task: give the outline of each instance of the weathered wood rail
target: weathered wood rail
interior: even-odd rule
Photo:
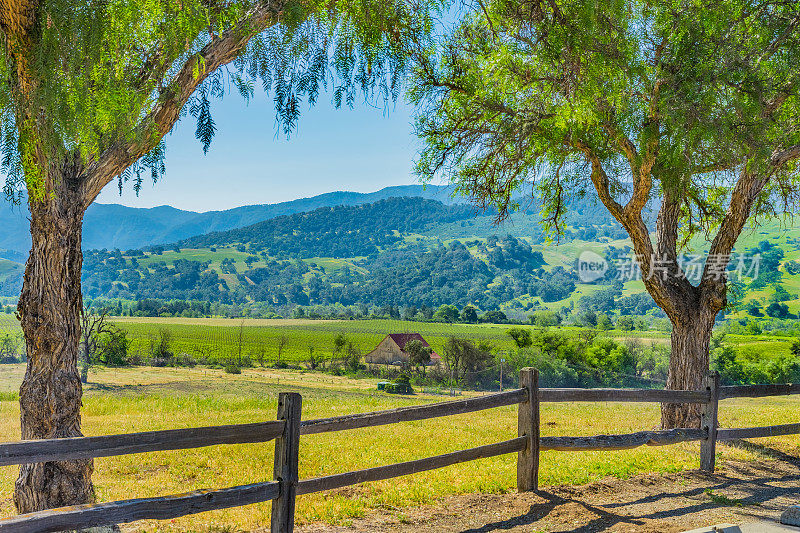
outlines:
[[[750,428],[717,428],[718,401],[728,398],[748,398],[800,394],[800,385],[767,385],[720,387],[718,375],[712,373],[706,381],[706,391],[683,391],[624,389],[550,389],[538,387],[538,371],[524,368],[519,379],[522,388],[478,397],[374,412],[301,421],[302,397],[296,393],[279,394],[277,420],[258,423],[145,432],[119,435],[14,442],[0,444],[0,466],[60,460],[82,459],[227,444],[275,442],[273,480],[249,485],[152,498],[136,499],[47,510],[0,520],[0,533],[27,533],[72,530],[150,519],[169,519],[212,510],[272,501],[271,530],[275,533],[293,532],[296,496],[373,481],[383,480],[504,454],[517,453],[517,484],[520,491],[537,490],[540,451],[624,450],[641,446],[662,446],[691,441],[700,441],[700,464],[703,469],[713,471],[716,441],[800,434],[800,423]],[[518,405],[518,435],[504,441],[405,462],[303,480],[299,479],[299,442],[301,436],[385,425],[467,413],[511,405]],[[700,404],[702,408],[702,427],[640,432],[620,435],[568,436],[540,436],[540,406],[542,402],[639,402]]]

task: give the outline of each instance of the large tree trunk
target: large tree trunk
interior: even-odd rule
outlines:
[[[673,321],[673,329],[671,335],[671,354],[669,362],[669,373],[666,388],[672,390],[699,390],[703,388],[704,380],[709,371],[709,345],[715,316],[709,311],[703,311],[681,321]],[[662,428],[667,429],[683,427],[700,428],[700,404],[662,404]]]
[[[80,192],[80,181],[68,173],[50,180],[41,199],[30,198],[32,247],[26,267],[22,292],[18,306],[27,349],[27,370],[20,390],[22,439],[38,439],[80,436],[82,387],[77,369],[77,361],[82,301],[80,277],[82,264],[81,239],[84,200]],[[91,459],[23,465],[16,483],[14,498],[19,513],[94,501],[94,492],[91,480],[93,465]]]

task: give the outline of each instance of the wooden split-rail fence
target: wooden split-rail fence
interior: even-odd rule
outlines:
[[[538,490],[539,453],[546,450],[575,451],[629,449],[645,445],[658,446],[699,440],[701,469],[713,472],[716,441],[795,434],[800,433],[800,423],[735,429],[717,428],[718,401],[726,398],[775,396],[800,393],[800,385],[764,385],[720,387],[717,373],[708,375],[705,391],[683,391],[640,389],[555,389],[538,387],[538,372],[534,369],[522,369],[520,379],[521,388],[472,398],[382,411],[311,420],[301,420],[302,396],[296,393],[279,394],[277,420],[259,423],[88,437],[13,442],[0,445],[0,466],[104,457],[157,451],[193,448],[222,444],[257,443],[275,440],[273,481],[213,490],[202,490],[176,495],[73,506],[25,514],[0,520],[0,533],[54,532],[125,523],[146,519],[169,519],[202,512],[251,504],[272,500],[271,529],[273,533],[293,532],[296,496],[334,489],[366,482],[388,479],[488,457],[517,453],[517,483],[519,491]],[[298,476],[300,435],[348,430],[466,413],[517,404],[518,408],[518,435],[505,441],[396,464],[302,480]],[[701,429],[686,428],[615,435],[539,437],[541,402],[646,402],[702,405]]]

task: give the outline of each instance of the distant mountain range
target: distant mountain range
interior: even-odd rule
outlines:
[[[203,234],[240,228],[280,216],[310,211],[322,207],[362,205],[393,197],[418,197],[437,200],[446,204],[463,203],[462,199],[452,198],[452,187],[431,185],[404,185],[388,187],[372,193],[338,191],[281,203],[244,206],[227,210],[203,212],[186,211],[169,206],[162,206],[151,208],[136,208],[115,204],[93,204],[84,217],[83,249],[135,249],[150,245],[172,243]],[[0,236],[0,257],[14,261],[24,261],[30,246],[28,214],[25,205],[15,206],[3,201],[0,205],[0,223],[4,229]]]

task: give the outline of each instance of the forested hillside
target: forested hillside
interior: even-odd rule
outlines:
[[[403,240],[403,235],[420,232],[432,226],[471,218],[475,213],[475,209],[466,205],[446,206],[440,202],[418,198],[391,198],[371,204],[356,206],[323,207],[310,212],[283,216],[268,220],[240,229],[198,236],[178,243],[181,247],[198,248],[236,243],[245,244],[254,252],[263,252],[272,257],[293,257],[297,258],[320,257],[351,257],[377,254],[380,250]]]
[[[381,305],[436,307],[444,304],[473,305],[482,309],[497,308],[510,299],[529,293],[539,294],[551,301],[568,296],[574,288],[575,275],[560,267],[546,273],[544,256],[525,240],[511,236],[444,242],[436,236],[441,226],[476,218],[473,207],[445,204],[420,198],[393,198],[362,206],[342,206],[280,217],[241,229],[196,237],[167,248],[159,246],[124,252],[91,251],[85,254],[84,290],[89,298],[103,297],[136,300],[148,298],[198,300],[243,305],[256,301],[278,309],[314,305],[366,306]]]
[[[571,214],[557,243],[548,241],[540,225],[540,214],[531,207],[515,212],[505,224],[495,225],[495,212],[480,212],[465,204],[448,204],[419,197],[387,198],[370,204],[326,206],[302,213],[285,214],[241,228],[195,236],[172,244],[122,250],[86,250],[83,286],[87,300],[114,306],[119,313],[148,315],[299,316],[385,316],[432,319],[439,308],[453,306],[436,317],[442,320],[465,320],[464,309],[471,308],[488,316],[486,320],[523,319],[541,312],[557,313],[558,318],[594,326],[614,316],[642,316],[651,323],[664,318],[638,279],[624,279],[624,261],[630,262],[630,247],[622,229],[598,208],[591,198],[573,200]],[[747,257],[759,256],[759,271],[743,278],[732,277],[729,316],[787,320],[800,313],[800,241],[790,229],[775,224],[747,233],[736,250]],[[22,275],[21,254],[7,253],[10,259],[0,259],[0,295],[13,297],[18,293]],[[582,282],[575,268],[578,257],[588,249],[608,263],[604,276],[591,283]]]

